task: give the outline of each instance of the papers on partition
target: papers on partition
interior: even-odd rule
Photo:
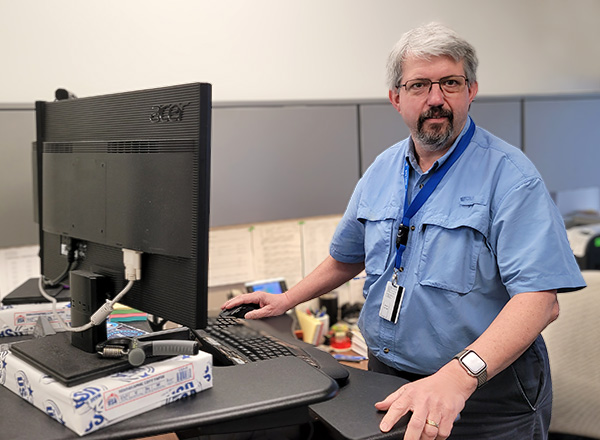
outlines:
[[[255,273],[255,279],[266,279],[280,277],[285,278],[289,286],[296,284],[302,277],[302,257],[300,224],[296,221],[285,222],[267,223],[254,226],[252,230],[252,238]]]
[[[231,227],[220,229],[211,229],[209,236],[209,275],[208,286],[214,286],[236,284],[240,284],[255,278],[252,250],[252,237],[249,228],[247,227]]]
[[[29,279],[39,277],[40,273],[39,246],[33,246],[17,247],[0,249],[0,299]]]
[[[335,217],[308,219],[302,222],[302,247],[304,259],[303,260],[303,276],[307,275],[315,269],[329,254],[329,249],[330,243],[336,228],[342,216],[333,216]]]
[[[320,264],[329,254],[329,244],[341,216],[332,216],[297,220],[288,220],[250,225],[212,228],[209,237],[209,287],[239,284],[258,279],[284,278],[289,286],[293,286]]]

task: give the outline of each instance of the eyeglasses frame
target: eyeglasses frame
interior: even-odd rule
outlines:
[[[445,95],[447,94],[441,86],[441,82],[447,79],[454,77],[461,77],[465,79],[465,85],[469,86],[469,79],[464,75],[448,75],[448,76],[441,78],[437,81],[432,81],[427,78],[417,78],[408,80],[403,84],[398,84],[395,88],[399,89],[403,87],[408,91],[406,88],[406,83],[417,80],[426,80],[431,82],[429,89],[425,95],[430,95],[433,85],[437,83],[440,88],[440,91]]]

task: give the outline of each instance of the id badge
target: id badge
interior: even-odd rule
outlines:
[[[397,323],[399,313],[404,293],[404,287],[397,285],[391,281],[388,281],[387,283],[379,313],[380,317],[395,324]]]

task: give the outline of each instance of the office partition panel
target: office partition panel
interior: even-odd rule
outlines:
[[[32,176],[32,143],[35,139],[35,113],[32,106],[16,105],[12,106],[4,105],[0,107],[0,236],[0,248],[38,244],[38,238],[37,225],[34,221],[33,183]]]
[[[404,123],[400,115],[392,105],[388,102],[383,102],[379,104],[363,104],[359,105],[360,122],[361,158],[361,173],[364,173],[379,154],[389,147],[410,135],[408,128]]]
[[[390,103],[381,101],[381,103],[359,104],[361,151],[361,172],[363,173],[378,155],[390,146],[409,136],[410,134],[400,115]],[[521,149],[521,102],[519,98],[488,98],[475,100],[471,107],[470,113],[476,124],[484,128],[513,145]]]
[[[211,215],[211,226],[239,224],[343,213],[359,176],[357,110],[356,105],[291,105],[287,106],[263,106],[230,108],[220,107],[213,108]]]
[[[550,191],[558,191],[600,186],[600,174],[597,167],[600,162],[600,126],[598,119],[600,112],[600,95],[583,97],[526,98],[524,107],[525,133],[525,152],[537,167]]]
[[[520,98],[511,98],[507,99],[503,98],[476,98],[472,104],[469,113],[477,125],[483,128],[514,146],[522,149],[522,102]]]

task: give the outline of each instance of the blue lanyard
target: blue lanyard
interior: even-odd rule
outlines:
[[[399,227],[396,239],[396,246],[397,248],[394,271],[394,280],[397,280],[397,273],[401,265],[402,255],[407,245],[410,221],[417,212],[431,195],[447,172],[458,159],[466,149],[472,138],[476,127],[474,122],[469,118],[471,123],[467,131],[463,136],[454,150],[444,163],[436,170],[433,173],[421,190],[410,204],[408,202],[408,192],[409,164],[406,160],[404,170],[405,192],[404,208],[402,221]]]

